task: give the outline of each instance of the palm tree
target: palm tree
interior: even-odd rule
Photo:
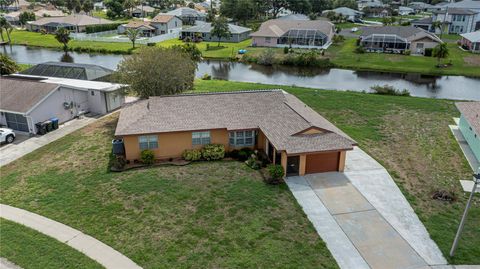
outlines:
[[[126,30],[126,34],[128,38],[129,38],[132,43],[133,48],[135,48],[135,43],[137,39],[140,35],[141,33],[141,29],[139,28],[130,28]]]
[[[8,43],[12,42],[11,41],[10,34],[12,32],[13,28],[11,24],[7,21],[5,17],[0,17],[0,34],[2,39],[2,43],[4,41],[3,32],[4,31],[5,31],[7,35]]]
[[[435,31],[437,29],[441,30],[440,31],[440,38],[442,38],[443,30],[443,26],[442,22],[438,21],[434,21],[433,23],[432,21],[432,27],[434,30]]]
[[[62,28],[57,29],[57,30],[55,33],[55,39],[59,42],[63,44],[63,49],[65,52],[68,51],[68,43],[70,40],[71,39],[69,33],[70,35],[70,31],[62,27]]]
[[[441,43],[434,48],[433,52],[433,56],[437,58],[438,62],[439,65],[440,63],[440,59],[445,58],[447,58],[449,54],[449,51],[446,43]]]

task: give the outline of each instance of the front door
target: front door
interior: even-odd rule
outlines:
[[[287,159],[287,176],[298,176],[299,174],[299,165],[300,157],[298,156],[289,156]]]

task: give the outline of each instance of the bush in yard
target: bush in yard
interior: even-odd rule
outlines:
[[[289,52],[289,48],[288,47],[284,47],[283,50],[284,54],[288,54]]]
[[[393,86],[387,85],[382,86],[378,85],[376,85],[371,87],[375,94],[383,95],[402,96],[410,96],[410,92],[406,89],[402,90],[395,89]]]
[[[334,35],[333,39],[332,40],[334,44],[336,44],[341,43],[345,41],[345,37],[342,35]]]
[[[282,179],[284,175],[284,170],[282,166],[280,165],[276,165],[272,164],[267,166],[268,175],[266,176],[265,177],[265,181],[269,184],[277,184],[281,183]]]
[[[238,153],[237,159],[240,161],[245,161],[255,152],[252,149],[248,148],[242,148]]]
[[[201,150],[195,149],[186,149],[182,154],[182,158],[186,160],[187,161],[197,161],[201,159],[202,155],[202,154]]]
[[[270,49],[266,49],[268,50],[265,50],[258,56],[257,63],[261,65],[265,65],[269,66],[274,64],[275,58],[275,54],[274,50]]]
[[[260,169],[262,165],[261,161],[259,161],[255,155],[253,155],[245,161],[246,165],[255,170],[259,170]]]
[[[225,149],[224,145],[220,144],[210,144],[204,146],[201,151],[203,159],[208,160],[206,161],[215,160],[219,160],[224,158],[225,156]]]
[[[126,164],[126,161],[124,156],[120,156],[116,155],[118,156],[113,156],[111,162],[111,166],[112,170],[116,171],[120,171],[123,170]]]
[[[211,80],[212,78],[210,74],[205,74],[200,78],[203,80]]]
[[[365,49],[361,46],[357,46],[354,52],[358,54],[362,54],[366,52]]]
[[[433,54],[433,48],[425,48],[424,52],[424,56],[431,57]]]
[[[411,51],[410,50],[406,50],[402,53],[405,55],[411,55]]]
[[[148,149],[146,149],[141,152],[141,156],[140,158],[141,162],[147,165],[152,165],[155,161],[155,155],[153,151]]]

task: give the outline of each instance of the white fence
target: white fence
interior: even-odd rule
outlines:
[[[117,34],[117,30],[110,30],[112,31],[107,31],[95,33],[88,34],[84,33],[71,33],[70,36],[75,40],[87,41],[108,42],[115,42],[130,43],[131,41],[125,36]],[[136,43],[139,44],[156,43],[175,38],[179,38],[179,32],[175,32],[171,33],[150,37],[152,38],[145,37],[141,37],[136,40]]]

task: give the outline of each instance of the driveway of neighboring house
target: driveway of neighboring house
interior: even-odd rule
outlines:
[[[60,125],[58,129],[41,136],[29,137],[27,135],[19,134],[18,136],[18,140],[11,144],[6,145],[2,145],[0,149],[0,166],[5,165],[33,151],[62,137],[93,122],[97,118],[85,117],[80,118],[72,120]]]
[[[287,178],[287,183],[295,197],[332,253],[341,268],[379,268],[383,269],[396,268],[402,269],[415,268],[427,268],[434,265],[446,265],[447,262],[436,245],[430,238],[428,233],[386,170],[377,162],[358,147],[347,154],[345,173],[333,172]]]

